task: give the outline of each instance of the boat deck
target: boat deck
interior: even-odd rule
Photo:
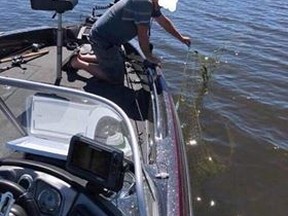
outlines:
[[[76,74],[68,74],[63,71],[62,74],[62,78],[59,84],[62,86],[73,88],[96,94],[102,96],[111,100],[120,106],[125,111],[129,114],[131,119],[141,119],[138,113],[130,112],[132,111],[139,112],[132,106],[137,98],[139,103],[149,95],[145,91],[141,86],[140,80],[136,73],[130,70],[125,77],[125,86],[121,85],[113,85],[102,82],[96,79],[91,75],[83,70],[79,70]],[[55,84],[56,78],[56,47],[52,46],[38,51],[39,53],[43,52],[47,54],[37,56],[37,52],[32,60],[21,65],[21,67],[16,66],[0,73],[1,76],[6,76],[21,79],[28,80],[50,84]],[[63,48],[63,63],[68,59],[72,52],[67,50],[66,48]],[[0,64],[0,67],[3,68],[11,66],[11,61]],[[147,115],[143,109],[141,114],[144,119]]]
[[[102,82],[96,79],[91,75],[83,70],[79,70],[76,74],[67,74],[66,72],[62,72],[62,78],[60,81],[59,85],[84,91],[102,96],[112,101],[122,108],[126,113],[134,126],[136,134],[138,134],[139,141],[144,142],[146,138],[140,130],[144,130],[148,115],[147,104],[150,100],[150,94],[142,88],[139,77],[135,72],[130,69],[125,76],[125,85],[113,85]],[[55,46],[45,47],[38,51],[39,55],[36,52],[34,57],[26,63],[21,64],[21,68],[17,66],[11,68],[0,73],[1,76],[4,76],[50,84],[55,84],[56,78],[56,53],[57,51]],[[72,53],[72,52],[63,47],[63,63],[67,60]],[[11,67],[11,61],[10,61],[0,64],[0,68]],[[22,97],[19,93],[17,97]],[[45,54],[40,55],[41,51]]]

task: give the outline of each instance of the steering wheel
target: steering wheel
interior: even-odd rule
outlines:
[[[26,212],[28,212],[30,216],[39,216],[40,214],[39,209],[31,193],[27,192],[23,187],[16,183],[12,181],[1,179],[0,180],[0,193],[11,192],[13,195],[13,197],[18,205],[18,210],[20,205],[25,211],[17,211],[18,213],[15,212],[14,215],[21,216],[27,215]],[[13,209],[13,208],[14,207],[10,208]],[[14,211],[16,211],[15,208]]]

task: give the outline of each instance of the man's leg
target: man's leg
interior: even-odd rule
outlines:
[[[84,61],[87,62],[94,63],[98,63],[98,61],[96,55],[92,54],[83,54],[79,53],[78,56],[79,59]]]
[[[70,63],[73,68],[77,69],[81,69],[86,71],[98,79],[101,80],[108,82],[112,82],[108,77],[106,73],[101,69],[99,65],[94,63],[88,62],[82,60],[76,56],[75,57],[71,59],[71,63]]]

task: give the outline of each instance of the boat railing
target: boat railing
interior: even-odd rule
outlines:
[[[143,183],[143,178],[141,157],[139,148],[135,132],[131,123],[128,117],[122,109],[118,106],[112,102],[102,97],[88,93],[73,89],[41,83],[30,81],[0,76],[0,85],[8,86],[42,92],[46,92],[56,94],[63,94],[72,95],[76,97],[83,98],[87,100],[97,101],[106,105],[114,110],[123,120],[126,125],[128,132],[130,136],[130,141],[129,143],[132,150],[132,156],[135,170],[136,190],[137,195],[139,212],[141,216],[147,215],[146,210],[145,197]],[[2,97],[0,105],[2,111],[12,122],[20,131],[23,130],[17,122],[16,118],[9,109],[6,105],[4,100]]]
[[[24,128],[23,128],[21,124],[18,123],[17,119],[13,113],[2,98],[1,96],[0,99],[0,109],[4,114],[11,122],[16,128],[20,133],[21,134],[25,136],[26,134],[27,136],[27,133]]]
[[[156,69],[152,67],[147,67],[147,73],[149,86],[151,93],[152,108],[154,123],[154,131],[155,137],[160,138],[161,136],[161,128],[160,111],[159,102],[155,80],[157,75],[156,73]]]
[[[145,68],[146,68],[147,82],[148,82],[149,90],[151,94],[152,108],[154,123],[154,135],[157,139],[162,137],[161,120],[161,115],[160,111],[159,98],[156,84],[158,73],[157,75],[156,65],[146,60],[145,56],[141,50],[141,49],[137,40],[135,39],[134,39],[129,42],[138,52],[142,59],[144,59],[143,63]]]

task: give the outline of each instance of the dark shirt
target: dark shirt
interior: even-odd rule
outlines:
[[[146,25],[150,27],[151,18],[161,16],[161,10],[153,11],[153,7],[152,3],[148,0],[120,0],[104,13],[95,23],[92,28],[92,37],[96,36],[101,38],[107,42],[119,45],[127,42],[136,36],[137,36],[137,24]]]

